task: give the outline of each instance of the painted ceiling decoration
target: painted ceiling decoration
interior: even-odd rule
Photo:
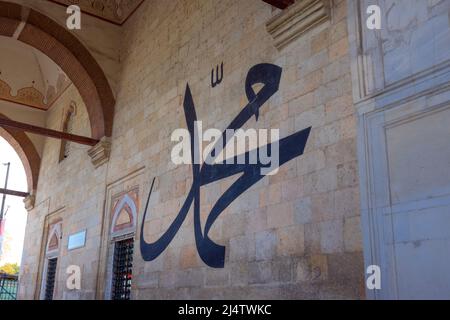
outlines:
[[[45,110],[46,107],[43,94],[38,90],[32,87],[28,87],[17,90],[17,95],[13,96],[11,93],[12,90],[8,83],[0,79],[0,99],[2,100],[16,103]]]
[[[66,89],[71,85],[71,81],[63,71],[51,60],[46,56],[37,50],[10,38],[4,37],[0,37],[0,101],[7,101],[42,110],[48,110]]]
[[[110,22],[121,25],[124,23],[143,2],[145,0],[48,0],[48,1],[60,4],[66,6],[74,5],[78,5],[82,12],[86,13]]]

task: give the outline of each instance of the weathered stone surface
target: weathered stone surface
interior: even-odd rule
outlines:
[[[278,229],[278,233],[277,254],[280,256],[298,256],[303,254],[305,249],[304,236],[304,226],[301,224],[292,226]]]
[[[299,224],[304,224],[312,222],[312,204],[311,199],[312,198],[308,197],[296,201],[294,206],[295,214],[295,222]]]
[[[256,234],[255,233],[256,255],[256,260],[271,260],[275,258],[276,253],[277,237],[275,231],[264,231]]]
[[[342,252],[344,248],[343,235],[343,219],[337,219],[335,220],[331,220],[325,221],[320,223],[321,245],[321,249],[323,253],[329,253]]]
[[[345,218],[344,223],[344,243],[345,251],[349,252],[362,251],[362,240],[361,225],[360,216]]]
[[[257,261],[259,262],[255,262],[249,263],[249,284],[262,284],[269,283],[273,280],[274,276],[272,266],[272,262],[268,261]]]

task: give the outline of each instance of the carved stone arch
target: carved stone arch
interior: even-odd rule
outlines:
[[[135,200],[128,194],[124,194],[122,198],[118,201],[114,208],[114,209],[111,221],[111,229],[110,231],[111,237],[116,237],[125,234],[134,232],[136,227],[137,216],[138,206]]]
[[[13,148],[16,152],[21,160],[26,174],[27,179],[28,191],[30,194],[34,194],[37,187],[40,167],[41,159],[34,145],[27,135],[22,131],[10,128],[0,128],[0,136],[4,138]],[[7,119],[7,117],[0,113],[0,118]]]
[[[91,124],[92,137],[99,140],[105,137],[110,137],[112,133],[115,99],[111,88],[103,71],[91,54],[80,41],[69,31],[48,17],[32,9],[11,2],[0,1],[0,35],[14,38],[37,49],[54,61],[68,76],[78,90],[86,106]]]
[[[61,235],[62,232],[61,227],[61,223],[55,223],[50,227],[46,246],[46,255],[51,255],[56,253],[59,251]]]

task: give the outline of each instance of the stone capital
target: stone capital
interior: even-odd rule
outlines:
[[[88,150],[88,154],[91,158],[91,160],[96,169],[97,168],[98,168],[109,161],[110,154],[111,150],[111,138],[107,137],[103,137],[98,143],[98,144]]]
[[[30,211],[34,209],[35,205],[36,198],[35,193],[33,190],[25,199],[24,197],[23,203],[24,201],[25,209],[28,211]]]

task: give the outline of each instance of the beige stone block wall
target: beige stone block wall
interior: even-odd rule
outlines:
[[[62,237],[59,251],[57,281],[55,287],[55,299],[71,298],[91,299],[95,297],[97,270],[99,262],[100,239],[102,215],[104,202],[106,166],[95,170],[87,153],[89,147],[76,144],[71,144],[69,157],[59,163],[60,140],[52,139],[46,139],[43,155],[35,207],[28,215],[20,282],[19,298],[24,299],[39,298],[39,293],[44,265],[45,248],[47,239],[46,229],[48,225],[46,218],[55,219],[55,215],[62,220]],[[90,136],[90,126],[86,108],[75,87],[71,85],[67,91],[61,96],[49,112],[47,120],[47,127],[56,130],[62,130],[62,126],[65,112],[73,101],[76,105],[76,113],[73,125],[73,133],[85,136]],[[66,289],[66,284],[67,277],[66,270],[69,265],[79,265],[82,272],[82,291],[74,293]],[[86,247],[70,251],[67,248],[69,235],[79,232],[87,229]]]
[[[364,297],[362,245],[359,221],[359,199],[356,157],[356,120],[352,103],[345,1],[334,1],[331,21],[315,28],[281,51],[277,51],[264,25],[277,12],[261,1],[230,1],[147,1],[125,26],[122,56],[123,67],[116,109],[112,154],[108,172],[108,181],[112,181],[144,165],[146,180],[157,179],[145,230],[146,242],[155,241],[167,230],[185,199],[192,182],[191,167],[173,165],[170,158],[171,147],[170,136],[174,129],[186,127],[182,103],[187,82],[191,88],[198,117],[205,127],[223,130],[247,102],[244,89],[245,77],[252,66],[259,63],[274,63],[284,68],[280,89],[261,110],[260,121],[250,120],[244,128],[280,128],[282,137],[312,126],[312,131],[304,155],[282,167],[277,175],[265,178],[237,199],[218,219],[211,230],[211,239],[226,247],[225,268],[216,270],[206,266],[199,257],[195,246],[192,211],[166,251],[153,262],[144,262],[138,250],[135,255],[135,280],[133,284],[133,296],[138,299],[201,298],[358,298]],[[214,203],[237,177],[233,177],[202,188],[202,216],[203,222]],[[223,82],[213,90],[210,86],[211,69],[223,61],[225,72]],[[144,188],[144,195],[150,190],[148,183]]]

